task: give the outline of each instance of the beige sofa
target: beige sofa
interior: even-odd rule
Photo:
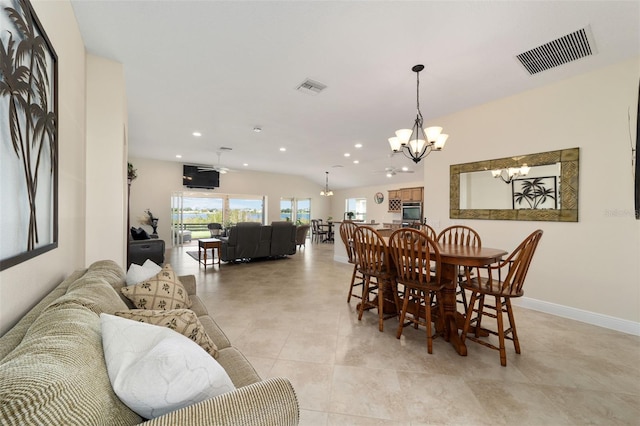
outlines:
[[[242,353],[232,346],[224,333],[217,325],[196,293],[195,276],[180,277],[193,303],[191,309],[197,314],[207,333],[218,347],[219,353],[217,360],[231,378],[236,390],[221,395],[147,421],[129,409],[114,393],[107,373],[102,346],[100,313],[112,313],[134,307],[119,293],[125,281],[124,271],[113,261],[101,261],[93,264],[87,269],[75,272],[55,288],[0,339],[0,425],[40,424],[73,425],[267,425],[297,425],[299,420],[299,409],[294,389],[286,378],[261,379]]]

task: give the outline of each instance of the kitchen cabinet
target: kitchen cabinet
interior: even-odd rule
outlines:
[[[423,202],[423,187],[414,187],[412,188],[403,188],[396,190],[388,190],[388,211],[392,213],[400,213],[402,209],[402,202]]]
[[[401,207],[402,203],[401,196],[401,190],[388,190],[388,212],[396,213],[401,212]]]
[[[413,188],[404,188],[400,190],[401,194],[400,198],[401,198],[402,202],[423,202],[423,187],[415,187]]]

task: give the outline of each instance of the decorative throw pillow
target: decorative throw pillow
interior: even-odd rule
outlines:
[[[142,264],[144,265],[131,264],[127,272],[125,281],[127,285],[133,285],[149,279],[161,272],[162,268],[149,259],[148,259]]]
[[[189,338],[203,348],[213,357],[218,357],[218,352],[217,347],[205,331],[203,326],[194,312],[188,309],[176,309],[174,310],[136,310],[120,311],[113,313],[117,316],[154,325],[167,327]]]
[[[158,274],[151,278],[138,284],[121,288],[121,293],[133,303],[135,307],[140,309],[165,310],[187,308],[191,308],[191,302],[185,289],[177,277],[170,264],[166,264]]]
[[[130,408],[144,418],[151,419],[222,394],[234,390],[235,386],[225,371],[218,362],[190,339],[169,329],[106,314],[101,314],[102,341],[109,379],[116,395]]]

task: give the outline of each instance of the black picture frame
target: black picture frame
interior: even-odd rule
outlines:
[[[3,65],[0,69],[0,214],[3,218],[0,225],[0,270],[4,270],[54,249],[58,246],[58,79],[58,57],[29,0],[0,0],[0,61]]]
[[[634,162],[635,162],[634,177],[634,195],[635,217],[638,220],[640,220],[640,153],[638,149],[638,142],[640,139],[640,84],[639,82],[638,93],[638,99],[636,127],[636,139],[635,146],[633,149],[632,155],[635,155]]]

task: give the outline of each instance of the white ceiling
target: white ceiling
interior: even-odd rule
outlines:
[[[327,170],[332,189],[421,180],[425,162],[438,161],[436,152],[413,169],[417,172],[387,178],[374,170],[414,164],[402,155],[391,157],[387,139],[399,128],[411,127],[415,116],[415,74],[410,69],[419,62],[427,67],[420,75],[420,105],[427,124],[437,124],[437,117],[527,90],[640,55],[640,1],[602,1],[411,1],[115,1],[71,0],[88,52],[124,63],[128,104],[130,156],[200,164],[217,164],[220,146],[234,149],[221,155],[221,164],[240,172],[244,169],[301,175],[323,186]],[[598,54],[531,76],[527,73],[514,56],[587,26],[591,28]],[[307,77],[327,85],[327,89],[314,97],[294,90]],[[447,144],[471,144],[451,134]],[[196,129],[203,134],[199,139],[191,135]],[[261,134],[253,131],[255,125],[262,128]]]

